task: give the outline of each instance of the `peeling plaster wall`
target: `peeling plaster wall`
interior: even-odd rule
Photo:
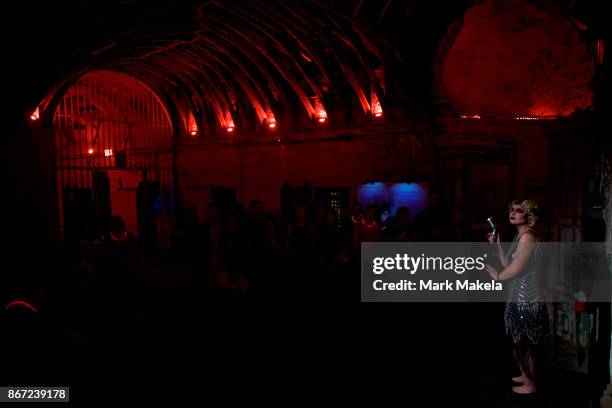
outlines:
[[[593,99],[592,91],[587,87],[594,74],[594,63],[587,48],[580,40],[578,30],[538,7],[521,0],[488,0],[474,6],[465,13],[462,27],[445,57],[442,75],[442,81],[455,110],[484,115],[511,116],[569,116],[576,110],[590,107]]]

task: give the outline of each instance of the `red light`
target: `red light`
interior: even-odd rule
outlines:
[[[269,105],[266,109],[265,118],[265,120],[269,129],[275,129],[277,125],[277,122],[274,114]]]
[[[382,117],[383,113],[383,110],[381,104],[375,91],[376,90],[372,90],[371,93],[371,113],[372,113],[374,117],[378,118]]]
[[[460,115],[461,119],[479,119],[482,118],[478,115]]]
[[[38,106],[32,114],[31,113],[30,119],[33,121],[39,120],[40,116],[40,111]]]
[[[23,300],[14,300],[9,303],[5,306],[5,310],[8,310],[16,306],[21,306],[26,308],[33,312],[38,312],[38,309],[36,308],[28,302]]]
[[[314,111],[315,109],[315,115],[319,123],[323,123],[326,122],[328,116],[324,106],[318,97],[315,100]]]
[[[224,121],[222,121],[223,126],[225,126],[227,132],[230,133],[234,132],[235,128],[235,123],[230,112],[228,109],[225,113],[225,117]]]
[[[88,150],[88,154],[90,154],[90,155],[94,153],[94,149],[93,148],[89,148]]]
[[[191,136],[196,136],[198,132],[198,127],[193,114],[190,111],[188,118],[188,128]]]
[[[110,149],[105,149],[104,152],[105,157],[108,157],[113,156],[113,150],[112,148]],[[89,154],[93,153],[93,149],[89,149],[91,150],[91,153]]]

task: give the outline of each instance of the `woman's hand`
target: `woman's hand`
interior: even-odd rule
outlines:
[[[490,243],[494,243],[493,238],[493,233],[488,233],[487,235],[487,239]],[[496,241],[497,243],[501,243],[499,232],[496,237]]]
[[[496,242],[499,259],[500,259],[501,263],[504,268],[508,267],[509,263],[502,245],[500,235],[501,234],[497,233]],[[487,236],[487,240],[492,244],[494,243],[493,238],[493,234],[488,232]]]
[[[498,271],[492,266],[487,264],[486,263],[484,267],[487,272],[488,272],[492,279],[497,280],[498,278]]]

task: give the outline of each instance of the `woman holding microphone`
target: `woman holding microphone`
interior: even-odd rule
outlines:
[[[510,224],[516,227],[517,232],[507,253],[504,250],[498,234],[496,238],[497,250],[503,269],[499,271],[490,265],[485,265],[485,269],[494,280],[503,281],[509,281],[508,299],[504,315],[506,331],[511,335],[514,345],[514,358],[520,368],[521,376],[511,378],[520,385],[512,387],[513,392],[520,394],[533,394],[536,390],[536,352],[546,325],[547,319],[546,310],[537,283],[539,271],[538,262],[539,253],[538,248],[540,239],[537,234],[532,228],[537,221],[537,204],[529,199],[521,201],[514,201],[508,206]],[[489,234],[488,239],[493,243],[493,234]]]

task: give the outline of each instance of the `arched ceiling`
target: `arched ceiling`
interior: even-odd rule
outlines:
[[[313,118],[321,107],[330,112],[350,110],[353,117],[368,116],[373,94],[387,106],[393,103],[405,110],[411,100],[426,101],[431,98],[432,66],[438,43],[450,25],[477,1],[471,0],[309,0],[305,1],[269,0],[222,1],[119,0],[101,1],[21,3],[12,16],[20,21],[17,30],[6,34],[18,37],[20,41],[11,41],[5,53],[13,57],[9,68],[16,88],[13,109],[32,110],[42,99],[46,103],[91,69],[110,69],[128,74],[145,83],[186,116],[189,111],[223,126],[228,119],[227,113],[242,126],[256,127],[272,115],[285,121]],[[602,17],[596,6],[587,0],[533,0],[586,21]]]
[[[104,27],[113,26],[113,32],[93,39],[96,46],[87,51],[83,48],[67,60],[68,73],[48,95],[53,95],[91,69],[110,69],[126,73],[144,82],[176,105],[185,117],[191,111],[201,116],[209,113],[224,127],[228,120],[263,123],[280,114],[288,116],[300,106],[300,113],[314,119],[326,105],[356,105],[367,116],[373,91],[380,100],[384,99],[383,49],[367,30],[325,4],[314,2],[291,4],[281,1],[252,0],[245,2],[207,2],[176,6],[164,5],[145,7],[137,2],[124,2],[114,6],[119,18],[103,6],[85,5],[81,9],[104,20]]]

